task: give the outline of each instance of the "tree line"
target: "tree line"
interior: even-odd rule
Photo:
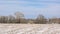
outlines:
[[[23,13],[19,12],[15,12],[14,15],[2,16],[0,16],[0,23],[14,23],[27,24],[49,24],[56,23],[60,24],[60,18],[50,18],[48,19],[43,16],[43,15],[40,14],[36,17],[38,18],[32,19],[27,19],[25,18]]]

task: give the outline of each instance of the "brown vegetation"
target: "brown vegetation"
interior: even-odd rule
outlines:
[[[27,24],[50,24],[55,23],[60,24],[60,18],[52,18],[48,19],[43,16],[43,15],[40,14],[36,17],[38,18],[32,19],[28,19],[24,18],[24,14],[20,12],[17,12],[13,14],[16,16],[11,15],[7,16],[0,16],[0,23],[14,23]]]

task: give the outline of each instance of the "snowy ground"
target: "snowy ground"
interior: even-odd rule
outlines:
[[[60,25],[58,24],[0,24],[0,34],[60,34]]]

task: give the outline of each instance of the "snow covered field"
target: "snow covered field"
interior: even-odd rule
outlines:
[[[60,25],[58,24],[0,24],[0,34],[60,34]]]

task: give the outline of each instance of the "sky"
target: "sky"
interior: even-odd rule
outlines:
[[[40,14],[44,15],[46,18],[56,17],[60,17],[60,0],[0,0],[0,15],[8,15],[13,14],[18,11],[22,12],[25,16],[25,18],[35,18]]]

